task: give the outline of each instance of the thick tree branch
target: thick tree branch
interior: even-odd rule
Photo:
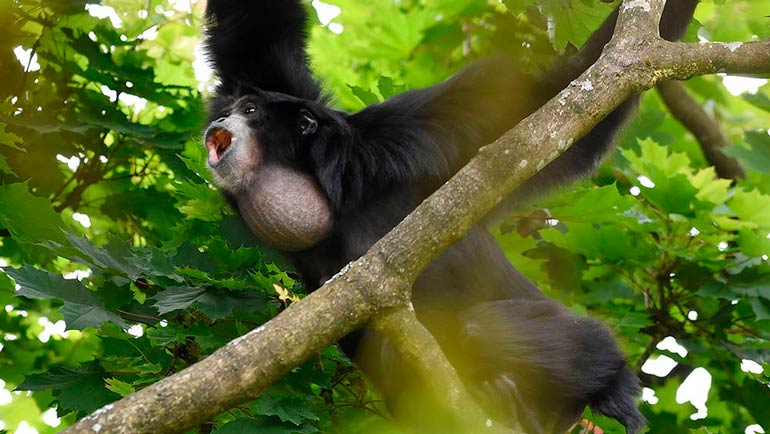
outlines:
[[[387,306],[393,302],[386,297],[367,299],[368,294],[402,294],[407,291],[392,291],[400,284],[379,279],[383,288],[369,276],[387,275],[378,264],[362,258],[359,264],[351,267],[349,272],[287,309],[267,323],[232,341],[205,359],[178,373],[99,410],[64,431],[68,433],[166,433],[181,432],[241,403],[258,397],[268,386],[307,359],[350,332],[352,328],[361,327],[376,310],[375,306]],[[371,291],[350,291],[351,287],[371,288]],[[376,270],[373,274],[368,274],[367,269]]]
[[[502,433],[515,434],[515,431],[493,423],[476,404],[460,381],[454,368],[444,354],[433,336],[417,319],[410,302],[409,307],[401,307],[383,313],[374,318],[369,326],[384,335],[393,343],[407,363],[424,379],[435,402],[443,403],[449,415],[456,415],[456,419],[446,424],[455,427],[457,432],[474,432],[479,427],[485,427],[488,434]]]
[[[392,313],[391,308],[408,308],[411,284],[423,269],[445,248],[463,237],[473,224],[495,207],[505,196],[564,151],[630,95],[650,88],[664,79],[686,79],[696,75],[720,72],[747,73],[770,72],[770,41],[735,44],[707,44],[693,45],[669,43],[657,38],[656,25],[664,0],[625,0],[619,16],[618,33],[597,63],[554,98],[492,144],[482,148],[477,156],[361,258],[346,267],[323,287],[261,327],[234,341],[192,367],[103,408],[69,428],[63,433],[140,433],[155,434],[179,432],[210,419],[223,410],[258,396],[268,385],[311,356],[381,313]],[[416,366],[424,366],[434,355],[426,356],[419,344],[420,332],[402,342],[400,350],[416,360]],[[463,387],[451,369],[445,369],[438,380],[429,376],[428,381],[447,381],[449,407],[461,396]],[[415,323],[410,319],[387,316],[379,319],[381,328],[408,328]],[[428,353],[439,347],[431,344]],[[476,432],[489,432],[480,427]]]
[[[694,134],[700,144],[706,159],[710,165],[714,166],[719,177],[726,179],[745,178],[745,172],[738,161],[721,151],[729,144],[719,126],[688,93],[682,83],[678,81],[661,82],[657,87],[658,91],[669,110],[675,118]]]
[[[687,80],[695,76],[710,74],[723,73],[739,75],[766,74],[770,71],[770,38],[760,41],[725,43],[712,43],[690,44],[665,42],[649,55],[654,59],[654,65],[661,79]]]

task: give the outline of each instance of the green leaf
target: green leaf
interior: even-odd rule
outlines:
[[[7,124],[0,121],[0,144],[5,146],[10,147],[19,151],[24,150],[19,146],[22,142],[22,138],[10,132],[7,132],[6,129]]]
[[[625,328],[635,329],[637,330],[642,328],[647,327],[653,324],[651,320],[646,313],[634,312],[628,311],[622,318],[619,324],[620,327]]]
[[[713,280],[711,280],[701,287],[697,292],[698,296],[722,299],[733,299],[737,297],[737,294],[733,291],[724,283]]]
[[[544,2],[544,8],[549,18],[553,22],[552,27],[554,31],[552,35],[552,44],[557,51],[561,52],[569,45],[579,47],[601,23],[610,11],[610,7],[594,1],[589,2],[572,0],[567,1],[551,0]]]
[[[212,319],[219,319],[233,314],[235,310],[259,311],[264,308],[267,298],[265,294],[254,291],[232,291],[212,289],[181,287],[172,287],[158,293],[154,298],[157,301],[154,305],[162,315],[172,311],[185,309],[194,305]]]
[[[29,192],[27,184],[14,184],[0,185],[0,225],[8,229],[14,237],[20,240],[35,243],[45,241],[50,241],[62,244],[66,243],[65,235],[63,231],[63,226],[60,216],[54,212],[49,201],[33,195]]]
[[[770,298],[758,297],[750,297],[750,302],[756,316],[757,321],[770,319]],[[770,292],[767,296],[770,297]]]
[[[359,86],[349,85],[350,89],[357,98],[366,106],[380,102],[380,98],[374,93]]]
[[[762,194],[757,189],[749,192],[740,191],[736,192],[732,199],[728,203],[730,207],[742,221],[759,227],[770,228],[770,196]]]
[[[174,323],[170,323],[164,327],[147,328],[147,337],[154,346],[159,347],[167,345],[173,342],[183,342],[192,337],[198,345],[205,350],[210,350],[215,349],[227,343],[230,340],[214,333],[214,330],[206,323],[199,322],[192,325],[183,325]]]
[[[200,142],[190,140],[185,143],[184,150],[179,154],[177,156],[185,165],[190,171],[196,174],[211,185],[215,185],[206,163],[208,156],[205,148],[201,142]],[[193,180],[184,180],[186,181],[180,184],[185,184]]]
[[[64,303],[60,310],[69,329],[84,329],[88,327],[98,327],[103,323],[109,321],[122,326],[127,324],[117,315],[106,310],[101,299],[93,292],[87,289],[78,280],[68,280],[52,273],[28,267],[24,267],[20,269],[8,268],[3,270],[14,279],[20,288],[16,291],[17,295],[35,299],[58,299]]]
[[[640,150],[638,154],[631,150],[622,150],[622,155],[629,161],[631,169],[638,174],[645,175],[650,172],[662,175],[662,177],[672,176],[680,173],[690,167],[690,159],[683,153],[672,153],[666,148],[649,139],[638,139]]]
[[[634,207],[637,201],[634,197],[627,195],[620,195],[616,184],[595,188],[580,189],[560,195],[554,203],[548,205],[554,217],[569,223],[576,222],[615,222]]]
[[[221,195],[206,184],[198,184],[189,182],[177,183],[175,186],[181,196],[187,199],[179,207],[179,211],[190,219],[196,219],[209,222],[215,222],[221,220],[222,212],[224,205]]]
[[[5,130],[6,124],[0,121],[0,144],[14,149],[18,151],[23,151],[19,145],[21,143],[22,139],[16,135]],[[9,165],[4,155],[0,152],[0,172],[13,175],[14,173],[12,169]]]
[[[765,111],[770,112],[770,98],[763,93],[758,92],[754,94],[750,93],[745,93],[741,95],[744,100],[755,107]]]
[[[698,200],[717,205],[723,204],[727,200],[732,181],[727,179],[717,179],[716,172],[713,166],[709,168],[697,171],[694,175],[690,176],[690,181],[698,190],[696,197]]]
[[[739,230],[739,234],[736,240],[737,243],[744,254],[749,257],[760,257],[763,255],[770,255],[770,238],[768,238],[767,230],[761,231],[750,230],[745,228]]]
[[[172,287],[158,293],[155,298],[156,302],[154,305],[158,310],[161,315],[177,310],[182,310],[191,306],[205,296],[206,291],[205,288]]]
[[[221,217],[222,203],[217,201],[213,202],[211,200],[203,199],[194,199],[186,202],[186,204],[178,207],[179,211],[189,219],[197,219],[212,222],[220,220]]]
[[[89,367],[88,369],[72,370],[59,368],[55,368],[44,374],[29,375],[16,389],[20,390],[39,391],[51,389],[60,391],[58,395],[59,407],[60,411],[78,411],[91,412],[121,397],[119,395],[107,389],[105,385],[104,370],[94,367]]]
[[[390,97],[403,92],[407,89],[405,85],[401,84],[395,84],[391,77],[384,76],[380,76],[377,85],[379,92],[383,99],[391,98]]]
[[[83,237],[79,237],[70,235],[68,238],[70,245],[76,249],[81,256],[72,258],[88,264],[91,268],[97,268],[124,276],[134,281],[145,275],[142,269],[131,263],[134,259],[129,247],[126,243],[115,238],[111,238],[103,248],[99,248],[89,240]]]
[[[768,135],[766,130],[761,130],[757,131],[746,131],[744,136],[745,144],[749,147],[735,145],[724,150],[725,153],[739,160],[746,168],[754,170],[764,174],[770,174],[770,135]]]
[[[319,420],[318,416],[307,408],[307,402],[300,397],[285,397],[277,398],[270,395],[266,395],[261,397],[255,402],[254,407],[259,413],[269,416],[278,416],[282,422],[290,422],[298,426],[305,420]]]
[[[589,258],[602,258],[610,261],[625,260],[642,257],[648,253],[639,246],[640,242],[635,235],[617,226],[603,225],[599,226],[585,223],[568,224],[568,232],[565,234],[555,229],[549,229],[541,232],[543,239],[564,248],[581,254]]]
[[[135,392],[135,388],[131,385],[115,378],[109,378],[105,380],[107,389],[123,397],[127,396]]]
[[[290,424],[281,423],[273,418],[242,418],[235,421],[225,424],[213,432],[215,434],[252,434],[256,432],[263,434],[310,434],[318,432],[318,428],[308,425],[298,427]]]

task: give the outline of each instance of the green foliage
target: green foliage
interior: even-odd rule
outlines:
[[[673,355],[656,347],[663,338],[671,335],[690,352],[676,360],[684,370],[683,377],[697,367],[705,367],[712,376],[708,405],[708,426],[721,426],[727,432],[737,432],[754,423],[768,426],[767,411],[757,409],[758,403],[770,403],[767,372],[758,376],[741,370],[741,361],[745,359],[767,363],[770,333],[770,296],[768,254],[770,250],[770,195],[761,193],[748,183],[731,184],[730,180],[716,180],[713,168],[695,169],[687,156],[646,139],[640,140],[638,150],[626,149],[620,151],[626,161],[620,166],[614,183],[600,187],[590,186],[560,194],[547,200],[548,219],[536,233],[539,241],[526,254],[542,259],[549,272],[552,295],[603,316],[623,338],[631,361],[640,368],[653,354]],[[671,425],[697,428],[703,421],[690,421],[691,410],[678,406],[674,397],[683,379],[675,373],[665,378],[670,397],[657,387],[658,404],[644,407],[652,432],[667,431]],[[516,244],[522,235],[510,229],[500,236],[508,244]],[[647,375],[649,387],[661,381]]]
[[[11,432],[26,424],[42,434],[55,432],[102,405],[129,394],[182,369],[272,317],[305,293],[297,275],[277,253],[254,241],[245,226],[227,208],[208,177],[201,140],[206,84],[199,84],[193,65],[204,3],[107,0],[91,14],[114,11],[110,18],[97,18],[86,12],[84,1],[0,0],[0,227],[0,371],[0,387],[15,392],[0,405],[0,430]],[[498,238],[513,262],[552,296],[563,300],[574,311],[599,316],[618,333],[634,367],[665,355],[679,366],[664,378],[642,373],[644,385],[654,391],[657,404],[642,404],[652,431],[740,432],[753,423],[770,430],[767,408],[770,401],[770,237],[770,86],[736,97],[725,90],[721,77],[703,77],[686,85],[718,121],[732,145],[726,150],[748,170],[747,178],[734,183],[716,179],[693,137],[667,113],[655,93],[646,94],[638,117],[621,140],[621,149],[592,181],[555,195],[501,224]],[[330,0],[342,13],[323,24],[313,23],[310,50],[316,71],[340,108],[356,109],[410,88],[434,84],[474,58],[501,51],[519,60],[525,69],[537,71],[562,51],[581,44],[613,7],[597,0],[434,0],[378,1]],[[384,416],[383,406],[355,368],[333,347],[293,371],[254,402],[245,404],[190,432],[238,433],[399,432]],[[687,38],[732,41],[768,37],[769,0],[704,1]],[[676,399],[680,384],[694,368],[705,368],[712,377],[706,419],[690,420],[695,408]],[[669,335],[690,351],[684,356],[656,346]],[[606,432],[622,432],[612,421],[586,414]],[[762,373],[741,368],[744,359],[760,363]],[[27,50],[34,58],[21,62],[13,51]],[[62,420],[50,423],[51,408]]]

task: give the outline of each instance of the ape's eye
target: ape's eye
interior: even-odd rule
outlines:
[[[251,114],[255,112],[256,112],[257,108],[255,104],[251,103],[247,103],[244,108],[243,112],[246,114]]]
[[[312,134],[317,130],[318,123],[314,116],[307,110],[303,109],[299,111],[299,121],[298,125],[300,134],[304,136]]]

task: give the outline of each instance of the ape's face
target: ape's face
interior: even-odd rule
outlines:
[[[318,108],[314,103],[275,93],[258,92],[235,99],[221,101],[205,134],[205,145],[208,152],[207,162],[216,182],[237,204],[238,210],[254,234],[264,241],[282,250],[295,251],[310,248],[328,235],[333,223],[332,208],[310,169],[309,148],[323,121],[329,113]]]

